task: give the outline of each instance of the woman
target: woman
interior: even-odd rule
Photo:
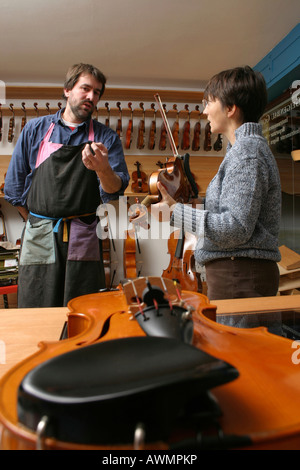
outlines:
[[[264,111],[267,101],[267,93],[264,77],[247,66],[224,71],[211,78],[204,92],[204,111],[211,126],[212,133],[221,134],[228,139],[227,151],[216,175],[207,187],[204,210],[195,209],[188,205],[176,204],[161,184],[158,185],[163,199],[156,209],[161,208],[161,204],[168,204],[172,209],[171,224],[197,235],[198,239],[195,251],[195,264],[205,266],[209,300],[277,295],[279,276],[277,263],[280,259],[278,244],[281,208],[281,191],[279,174],[276,162],[262,134],[261,126],[258,122]]]

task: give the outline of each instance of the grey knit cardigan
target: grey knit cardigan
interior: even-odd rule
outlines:
[[[280,255],[278,244],[281,210],[281,189],[279,172],[275,158],[269,148],[266,140],[262,135],[261,125],[256,123],[245,123],[235,131],[236,140],[232,146],[228,144],[226,154],[217,173],[210,183],[206,192],[204,209],[194,209],[188,204],[176,204],[171,219],[171,224],[193,234],[198,237],[195,253],[196,264],[204,265],[209,261],[226,257],[248,257],[279,261]]]

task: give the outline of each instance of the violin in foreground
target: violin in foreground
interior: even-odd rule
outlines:
[[[216,449],[300,449],[300,413],[298,402],[300,387],[300,369],[291,362],[291,340],[273,335],[264,328],[238,329],[216,323],[216,308],[201,294],[182,290],[169,279],[150,277],[134,279],[115,290],[78,297],[68,303],[67,337],[56,342],[39,344],[39,351],[10,370],[2,379],[0,385],[0,436],[1,449],[85,449],[185,450]]]

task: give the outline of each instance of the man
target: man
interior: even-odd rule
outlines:
[[[124,193],[129,181],[129,175],[125,161],[121,142],[116,132],[91,118],[93,112],[105,89],[106,78],[97,68],[88,64],[76,64],[68,70],[64,86],[64,93],[66,100],[66,107],[55,114],[31,120],[27,123],[17,143],[7,172],[5,184],[5,197],[12,205],[16,206],[26,222],[20,255],[18,291],[18,304],[19,308],[30,307],[49,307],[66,305],[69,300],[77,296],[95,292],[106,286],[101,253],[101,243],[96,234],[96,211],[99,204],[117,198]]]

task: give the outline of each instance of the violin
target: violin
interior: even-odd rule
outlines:
[[[131,116],[129,120],[127,129],[126,133],[126,137],[125,148],[128,149],[130,148],[132,140],[133,126],[133,115],[132,104],[131,102],[127,104],[131,112]]]
[[[166,126],[164,121],[163,120],[161,127],[160,137],[159,144],[159,150],[164,151],[166,148],[167,130]],[[166,105],[163,105],[163,109],[165,110],[166,109]]]
[[[194,259],[194,253],[197,240],[195,236],[180,230],[177,230],[170,235],[168,242],[168,252],[170,255],[170,260],[168,268],[164,270],[162,274],[163,278],[168,278],[179,283],[182,289],[197,292],[202,292],[202,285],[200,277],[200,274],[195,272]]]
[[[10,119],[9,124],[8,138],[8,142],[12,142],[14,137],[15,119],[14,109],[13,108],[13,104],[10,104],[10,110],[11,110],[13,115],[12,116]]]
[[[145,145],[144,143],[145,127],[145,113],[143,105],[143,103],[140,103],[140,106],[143,112],[143,117],[140,121],[138,131],[137,148],[139,149],[143,149]]]
[[[137,171],[132,172],[132,177],[133,183],[132,181],[131,187],[132,191],[138,193],[143,192],[147,192],[149,188],[148,186],[147,179],[147,175],[143,172],[140,169],[141,165],[139,161],[135,161],[135,166],[137,167]]]
[[[156,126],[156,117],[155,104],[153,103],[152,102],[151,107],[153,111],[153,119],[150,126],[149,135],[148,146],[149,150],[153,150],[155,147]]]
[[[24,114],[22,118],[21,125],[21,131],[22,131],[27,121],[26,110],[24,101],[21,105],[23,110]]]
[[[188,105],[185,105],[185,108],[188,113],[188,118],[185,123],[184,125],[182,137],[181,148],[183,150],[188,150],[190,147],[190,115]]]
[[[199,151],[200,147],[200,142],[201,128],[200,115],[199,107],[200,106],[196,105],[196,111],[198,111],[199,113],[199,118],[194,127],[194,132],[192,144],[192,150],[195,151]]]
[[[216,142],[215,140],[214,146],[214,150],[216,151],[220,151],[222,148],[222,135],[220,134],[219,133]]]
[[[107,102],[106,101],[105,106],[107,110],[107,115],[105,121],[105,125],[108,127],[110,127],[110,112],[109,103]]]
[[[300,411],[298,406],[300,371],[292,360],[295,349],[294,341],[271,334],[266,328],[241,329],[216,323],[217,308],[201,293],[182,290],[179,285],[168,279],[157,277],[141,277],[125,283],[116,290],[77,297],[69,302],[66,326],[67,333],[62,339],[50,343],[40,342],[38,351],[15,366],[2,377],[0,383],[0,450],[161,450],[175,452],[209,450],[300,450]]]
[[[205,133],[204,150],[206,151],[210,151],[212,149],[211,138],[211,127],[209,122],[208,122],[205,127]]]
[[[117,102],[117,106],[119,110],[119,117],[117,123],[116,131],[119,137],[121,138],[122,136],[122,116],[121,103],[119,102]]]
[[[161,168],[157,171],[152,173],[149,178],[149,195],[140,203],[146,207],[148,207],[152,204],[161,201],[161,196],[157,188],[157,182],[160,181],[166,188],[173,199],[178,202],[187,203],[192,198],[198,198],[198,189],[189,167],[189,154],[185,154],[184,156],[179,156],[164,110],[164,107],[161,102],[159,95],[156,93],[155,98],[158,103],[166,131],[168,135],[172,150],[173,156],[168,159],[165,168]],[[140,217],[140,213],[137,219],[132,218],[131,222],[137,222]]]
[[[172,127],[172,134],[176,148],[178,149],[179,147],[179,113],[177,109],[177,105],[175,104],[174,103],[173,108],[177,113],[176,119]]]
[[[124,275],[125,279],[134,279],[139,277],[141,272],[141,263],[137,261],[137,251],[140,256],[141,250],[138,236],[135,228],[132,229],[125,232],[123,252],[123,263]]]

